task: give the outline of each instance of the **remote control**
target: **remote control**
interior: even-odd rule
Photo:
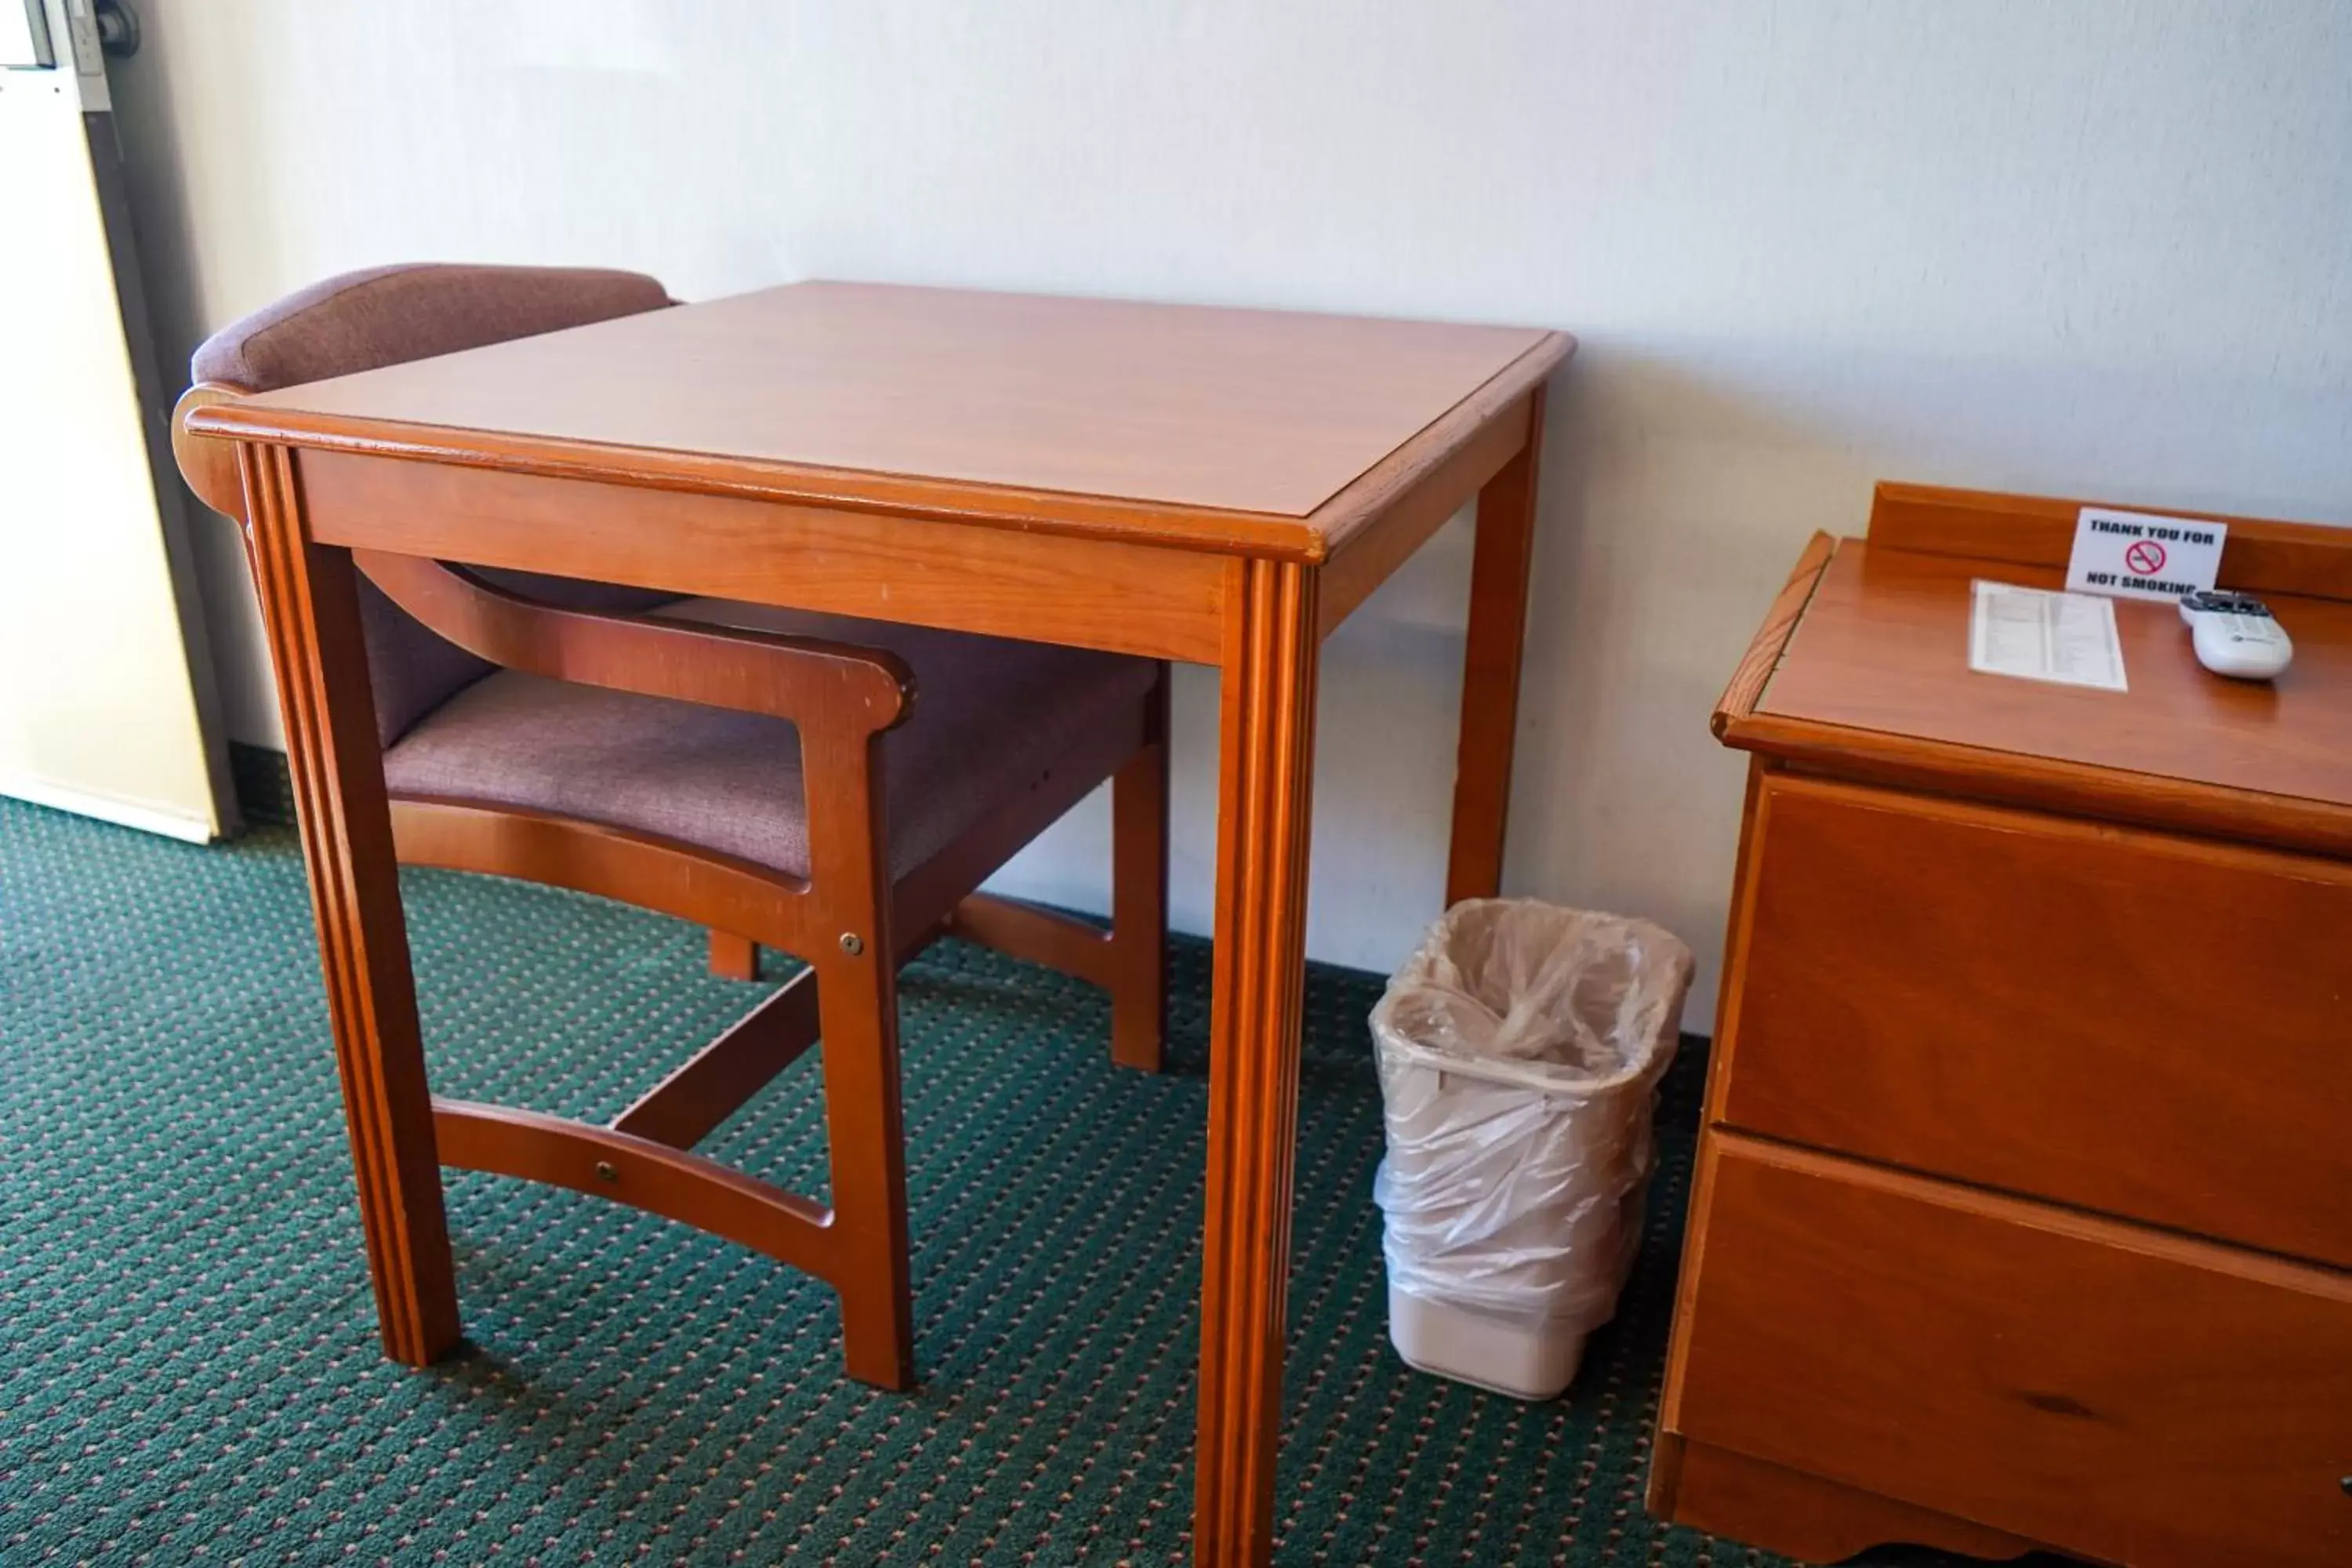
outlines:
[[[2179,600],[2180,616],[2192,631],[2192,647],[2200,664],[2215,673],[2236,679],[2270,679],[2285,669],[2293,658],[2293,644],[2263,602],[2245,594],[2210,590],[2193,593]]]

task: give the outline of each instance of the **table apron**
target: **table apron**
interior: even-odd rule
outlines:
[[[1218,662],[1233,561],[1223,554],[780,502],[304,448],[295,454],[304,519],[313,542],[838,614],[1201,663]]]
[[[1338,539],[1322,568],[1319,599],[1320,635],[1328,637],[1535,438],[1541,408],[1539,385],[1498,405],[1481,419],[1474,432],[1444,460],[1385,490],[1365,521]]]

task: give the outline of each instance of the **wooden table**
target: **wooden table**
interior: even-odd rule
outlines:
[[[452,1347],[459,1328],[440,1225],[437,1162],[383,788],[358,633],[350,551],[359,547],[1212,664],[1221,675],[1220,802],[1195,1539],[1201,1563],[1265,1562],[1270,1551],[1296,1121],[1310,784],[1319,643],[1465,500],[1478,500],[1447,900],[1496,892],[1503,840],[1546,380],[1574,347],[1559,332],[813,282],[637,316],[197,409],[188,428],[237,442],[266,616],[278,668],[381,1319],[390,1355],[422,1365]]]
[[[2037,1545],[2151,1568],[2352,1563],[2352,531],[2229,518],[2220,582],[2265,597],[2295,642],[2295,662],[2275,683],[2228,681],[2200,668],[2173,604],[2116,603],[2127,691],[1974,674],[1967,664],[1973,579],[2059,588],[2080,502],[1883,485],[1864,540],[1813,541],[1715,713],[1717,734],[1752,758],[1726,965],[1650,1497],[1659,1515],[1818,1562],[1895,1540],[2004,1558]]]

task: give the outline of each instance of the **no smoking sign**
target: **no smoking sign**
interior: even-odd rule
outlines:
[[[2066,582],[2069,591],[2173,602],[2190,593],[2214,587],[2227,525],[2204,521],[2086,507],[2080,510]]]

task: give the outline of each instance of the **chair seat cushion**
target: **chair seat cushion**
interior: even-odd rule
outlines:
[[[528,809],[646,833],[805,878],[810,863],[798,734],[787,721],[549,679],[502,668],[460,691],[412,727],[384,755],[386,780],[394,795]],[[916,673],[912,716],[882,738],[893,878],[911,872],[998,806],[1037,786],[1067,752],[1103,726],[1131,725],[1157,674],[1153,661],[1045,645],[710,600],[684,600],[663,608],[662,616],[803,635],[895,651]]]

